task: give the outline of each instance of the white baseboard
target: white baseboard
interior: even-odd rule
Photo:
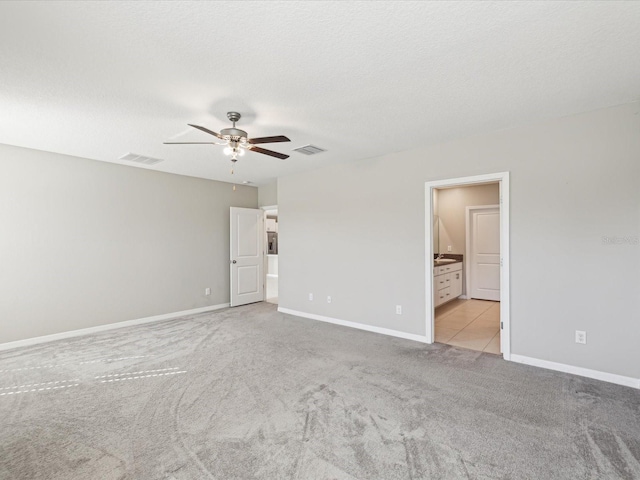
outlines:
[[[53,334],[21,340],[0,344],[0,351],[33,345],[95,333],[131,326],[176,318],[189,315],[197,314],[229,307],[229,303],[215,305],[165,314],[158,315],[108,324]]]
[[[504,359],[515,362],[556,371],[573,374],[634,388],[640,389],[640,379],[629,377],[558,363],[515,354],[511,354],[509,359]],[[333,318],[279,307],[278,311],[282,313],[325,322],[372,332],[416,341],[423,343],[429,343],[426,337],[419,335],[343,320]]]
[[[411,340],[423,343],[429,343],[425,336],[408,333],[359,323],[303,312],[279,307],[278,312],[320,321],[358,329],[390,336]]]
[[[553,362],[515,354],[511,354],[510,361],[561,372],[573,374],[629,387],[640,389],[640,379],[613,374],[590,369]]]

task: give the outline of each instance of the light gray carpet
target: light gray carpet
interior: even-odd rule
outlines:
[[[431,346],[279,314],[275,306],[264,303],[180,319],[124,329],[0,353],[0,431],[0,479],[386,479],[640,479],[640,395],[637,390],[507,362],[495,356],[437,344]]]

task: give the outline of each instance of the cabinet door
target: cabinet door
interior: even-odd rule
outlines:
[[[462,293],[462,271],[456,271],[449,274],[450,276],[450,282],[449,282],[451,290],[451,298],[455,298],[459,297]]]

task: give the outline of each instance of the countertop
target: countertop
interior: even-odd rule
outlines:
[[[463,261],[463,255],[459,254],[450,254],[446,255],[446,254],[442,256],[445,259],[455,260],[452,262],[446,262],[438,263],[434,257],[434,266],[452,265],[458,263],[462,263]]]

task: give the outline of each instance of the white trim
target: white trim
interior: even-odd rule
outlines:
[[[640,389],[640,379],[580,367],[573,366],[535,358],[514,354],[512,354],[510,360],[514,362],[552,370],[576,375],[612,383],[638,389]]]
[[[501,235],[500,241],[501,263],[501,273],[500,318],[503,323],[503,333],[501,336],[501,350],[504,359],[510,360],[511,352],[511,337],[510,333],[511,327],[510,304],[510,185],[509,183],[510,179],[509,172],[505,172],[499,184],[499,192]],[[507,339],[504,343],[502,339]]]
[[[430,343],[425,336],[398,331],[390,329],[363,324],[309,313],[279,307],[278,312],[324,322],[348,327],[381,334],[401,338],[415,341],[423,343]]]
[[[500,313],[503,324],[505,342],[501,342],[501,347],[504,359],[509,360],[511,355],[510,318],[510,264],[509,259],[510,253],[509,242],[510,236],[509,218],[510,214],[509,205],[509,171],[496,173],[447,179],[425,182],[425,244],[426,248],[425,261],[425,277],[426,335],[427,343],[433,343],[435,338],[433,298],[433,283],[434,255],[432,230],[433,226],[433,190],[437,188],[499,182],[500,194],[500,214],[501,236],[500,246],[502,263],[501,274]]]
[[[263,210],[276,210],[278,209],[278,205],[271,205],[269,206],[261,206],[260,208]]]
[[[471,256],[471,237],[472,223],[471,214],[473,210],[492,209],[496,209],[500,210],[500,204],[495,205],[466,206],[465,211],[465,259],[464,263],[465,267],[465,290],[467,298],[471,298]]]
[[[106,331],[126,327],[138,325],[176,318],[184,316],[197,314],[229,307],[229,303],[215,305],[176,312],[113,323],[53,334],[42,336],[0,344],[0,351],[16,348],[30,346],[43,343]]]
[[[434,273],[434,243],[433,234],[434,212],[433,192],[434,188],[431,182],[425,182],[425,231],[424,244],[426,245],[425,262],[425,283],[426,327],[425,331],[428,344],[434,343],[435,339],[434,318],[434,289],[433,285]]]

